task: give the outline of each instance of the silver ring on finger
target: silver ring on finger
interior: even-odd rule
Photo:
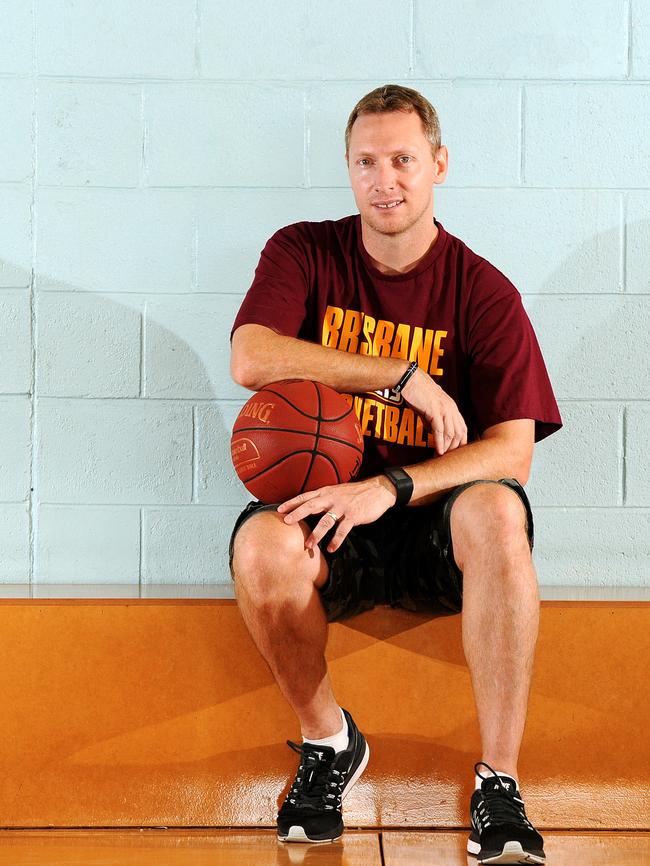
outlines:
[[[341,518],[337,516],[334,512],[329,511],[325,513],[334,520],[335,523],[339,521]]]

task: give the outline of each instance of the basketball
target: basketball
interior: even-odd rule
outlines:
[[[364,444],[359,422],[352,406],[334,389],[322,383],[308,380],[292,379],[270,384],[253,395],[242,408],[234,424],[231,439],[231,459],[239,478],[251,494],[263,503],[281,503],[303,492],[350,481],[358,472],[362,461]]]

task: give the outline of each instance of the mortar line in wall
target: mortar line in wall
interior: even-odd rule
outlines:
[[[196,441],[197,431],[196,416],[197,406],[193,404],[191,408],[192,420],[192,434],[191,457],[191,503],[196,504],[196,491],[197,487],[196,480],[196,476],[197,468],[196,463],[197,445]]]
[[[143,307],[140,316],[140,345],[139,374],[140,378],[139,385],[139,394],[137,399],[145,398],[145,381],[146,371],[145,367],[146,347],[146,320],[147,298],[144,298]]]
[[[627,441],[627,407],[624,403],[623,407],[622,420],[622,457],[621,480],[622,502],[622,506],[626,506],[627,496]]]
[[[142,597],[142,581],[143,559],[143,515],[144,511],[143,507],[139,507],[139,552],[138,575],[138,597]]]
[[[411,0],[410,9],[410,22],[409,45],[409,62],[408,73],[409,77],[414,75],[415,69],[415,4],[416,0]]]
[[[520,165],[519,169],[520,173],[519,181],[522,188],[525,184],[525,124],[524,120],[525,112],[525,86],[522,86],[520,93]]]
[[[303,174],[304,188],[311,188],[311,182],[309,158],[310,144],[310,113],[311,107],[309,86],[307,86],[303,93]]]
[[[632,60],[633,62],[632,52],[633,48],[632,41],[633,26],[632,21],[632,0],[627,0],[626,4],[627,8],[627,43],[626,74],[626,78],[629,79],[632,73]]]
[[[194,196],[192,202],[192,239],[193,243],[192,252],[192,271],[191,282],[193,294],[200,294],[199,290],[199,206],[197,196]]]
[[[140,177],[140,188],[143,189],[147,188],[145,183],[146,177],[145,155],[146,145],[146,130],[145,107],[145,88],[143,83],[140,90],[140,112],[141,134],[141,148],[140,169],[139,173]]]
[[[450,185],[443,188],[446,190],[459,191],[489,192],[493,193],[503,191],[525,191],[534,190],[538,191],[559,192],[621,192],[637,191],[650,193],[650,186],[601,187],[595,186],[528,185],[524,187],[517,185],[486,186],[482,185]],[[304,186],[206,185],[151,185],[144,186],[144,191],[154,191],[158,190],[184,192],[189,190],[242,192],[263,190],[275,193],[282,192],[297,192],[306,190]],[[72,184],[58,185],[44,183],[39,185],[40,189],[93,191],[104,190],[131,192],[140,191],[140,187],[128,187],[96,185],[76,185]],[[352,193],[349,186],[330,186],[310,185],[309,190]],[[0,182],[0,188],[19,188],[23,182]]]
[[[195,74],[200,80],[201,76],[201,61],[200,42],[201,28],[200,5],[200,0],[196,0],[195,5],[195,44],[194,48],[195,52]]]
[[[272,85],[276,84],[282,87],[289,85],[322,84],[376,84],[376,78],[356,78],[352,77],[324,79],[310,78],[303,79],[295,78],[211,78],[207,77],[195,78],[162,78],[143,76],[122,77],[118,76],[112,77],[73,75],[58,75],[46,73],[36,75],[36,79],[68,82],[113,84],[117,85],[150,83],[157,84],[222,85],[226,87],[243,84],[248,85]],[[611,76],[604,78],[564,78],[488,77],[482,78],[455,75],[447,77],[421,77],[408,80],[409,82],[427,84],[455,84],[459,82],[479,85],[532,84],[565,86],[586,85],[646,85],[650,83],[650,78],[632,78]],[[4,73],[0,75],[0,81],[8,80],[25,79],[25,75]]]
[[[627,215],[627,195],[622,191],[620,202],[621,236],[620,267],[622,292],[628,294],[627,289]]]
[[[38,126],[36,106],[37,94],[36,76],[37,72],[36,37],[36,0],[32,0],[32,121],[31,127],[32,141],[32,160],[30,210],[31,242],[31,268],[29,290],[30,322],[30,451],[28,537],[29,558],[28,571],[29,598],[33,597],[34,583],[36,540],[35,528],[39,524],[35,501],[38,495],[36,451],[35,443],[38,433],[37,404],[35,392],[36,372],[36,354],[37,342],[36,338],[35,279],[36,245],[36,208],[35,204],[37,157],[37,140]]]

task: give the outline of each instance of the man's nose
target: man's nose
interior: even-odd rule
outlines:
[[[396,175],[394,167],[392,165],[384,164],[379,164],[376,169],[375,176],[375,186],[378,191],[382,189],[392,189],[395,185],[395,179]]]

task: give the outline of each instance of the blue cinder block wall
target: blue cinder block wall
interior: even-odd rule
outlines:
[[[0,0],[3,35],[0,55],[0,581],[7,583],[222,583],[228,596],[227,543],[232,523],[249,497],[231,469],[228,437],[237,412],[250,393],[230,380],[228,333],[266,239],[278,227],[297,220],[336,218],[356,211],[345,166],[343,133],[349,112],[361,96],[382,83],[402,83],[422,91],[437,108],[450,159],[448,180],[435,190],[434,212],[446,227],[505,272],[519,289],[541,344],[565,423],[563,430],[537,445],[528,492],[536,514],[536,562],[540,583],[563,585],[645,585],[650,548],[650,312],[650,5],[639,0],[541,0],[537,4],[398,0],[317,3],[205,0],[110,1],[34,0],[33,5]]]

